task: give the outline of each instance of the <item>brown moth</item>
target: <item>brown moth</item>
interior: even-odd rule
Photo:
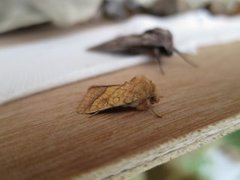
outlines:
[[[147,79],[143,76],[137,76],[126,82],[120,85],[97,86],[93,86],[88,89],[79,106],[77,111],[80,113],[84,113],[89,114],[94,113],[94,114],[104,110],[110,109],[116,107],[132,107],[138,110],[149,110],[157,116],[161,117],[155,113],[152,109],[152,104],[159,103],[159,98],[156,92],[156,87],[152,81]]]
[[[119,37],[91,48],[88,50],[95,51],[99,51],[115,53],[120,53],[141,54],[146,54],[152,56],[158,63],[161,71],[163,74],[163,70],[161,68],[161,63],[160,58],[163,56],[172,56],[174,52],[178,54],[184,60],[191,65],[195,67],[197,66],[190,61],[185,58],[174,46],[173,41],[173,37],[172,33],[168,30],[160,28],[155,28],[146,31],[142,34],[123,36]]]

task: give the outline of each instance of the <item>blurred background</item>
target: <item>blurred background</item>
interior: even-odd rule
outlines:
[[[105,19],[112,20],[122,20],[137,14],[149,14],[157,16],[167,16],[195,9],[205,9],[214,14],[223,14],[231,16],[239,14],[240,10],[239,0],[162,0],[90,0],[86,1],[80,0],[44,0],[40,1],[36,0],[0,0],[0,33],[4,33],[12,30],[44,23],[51,23],[59,27],[68,27],[77,24],[89,21],[93,21]]]
[[[0,38],[2,39],[0,55],[0,59],[11,59],[11,54],[18,53],[24,54],[24,50],[14,45],[17,43],[27,42],[25,38],[20,38],[20,42],[12,40],[7,42],[5,37],[14,36],[16,32],[18,36],[22,36],[22,32],[32,33],[42,29],[46,32],[45,27],[54,27],[58,35],[67,30],[78,27],[85,28],[95,27],[102,24],[112,25],[123,22],[132,22],[127,20],[134,17],[143,17],[142,15],[156,19],[172,18],[184,13],[204,11],[210,17],[219,17],[230,18],[231,21],[240,14],[240,0],[0,0]],[[240,130],[219,140],[213,144],[204,147],[170,162],[154,168],[131,179],[132,180],[156,180],[160,179],[167,180],[240,180]],[[24,83],[19,79],[15,80],[21,76],[17,76],[18,66],[14,67],[17,69],[6,70],[5,62],[0,61],[0,68],[1,72],[0,81],[2,85],[0,100],[4,102],[8,100],[45,89],[92,76],[97,74],[91,73],[95,69],[88,70],[87,75],[82,77],[78,76],[73,77],[75,71],[71,69],[71,78],[66,78],[63,82],[57,81],[47,82],[41,86],[37,82],[35,87],[31,80],[25,89],[21,85],[26,83],[26,78],[29,74],[24,75]],[[36,48],[39,53],[42,53],[40,45],[36,44],[42,36],[37,36],[33,33],[30,38],[36,40],[34,44],[30,44],[29,50],[39,45],[40,49]],[[14,88],[5,82],[4,77],[9,76],[15,72],[16,77],[11,78],[15,85]],[[55,35],[52,30],[47,31],[51,33],[43,38],[52,40]],[[36,77],[33,81],[44,81],[38,73]],[[64,74],[66,70],[60,69],[55,75]],[[55,46],[50,44],[52,48],[48,53],[53,55]],[[23,68],[30,69],[34,67],[29,64],[25,67],[21,67],[21,74]],[[73,51],[70,51],[63,56],[69,58]],[[148,28],[148,20],[145,16],[144,22]],[[108,37],[115,37],[116,33],[111,35],[112,29]],[[23,57],[31,62],[31,56]],[[127,31],[132,32],[132,27],[128,26]],[[231,41],[237,40],[237,36],[232,37]],[[37,64],[38,68],[42,66],[47,69],[43,64]],[[81,36],[73,38],[82,41]],[[55,49],[57,54],[62,49]],[[128,67],[131,64],[127,64],[121,67]],[[46,73],[46,78],[49,79],[50,75]],[[125,23],[120,26],[125,26],[129,23]],[[10,50],[3,44],[6,43]],[[77,47],[71,47],[76,49],[75,54],[77,51]],[[102,70],[99,74],[106,72]],[[173,30],[173,34],[178,32]],[[55,55],[50,57],[54,59]],[[66,69],[68,67],[61,65]],[[21,86],[16,85],[18,82]],[[87,63],[87,67],[91,66]],[[35,69],[32,73],[36,73]],[[58,68],[53,64],[54,67]]]
[[[237,131],[213,143],[203,147],[197,150],[180,157],[162,165],[160,165],[150,170],[135,177],[131,178],[131,180],[157,180],[161,179],[166,180],[240,180],[240,131]]]

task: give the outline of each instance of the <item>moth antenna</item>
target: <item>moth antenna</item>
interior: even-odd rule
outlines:
[[[150,105],[149,111],[155,116],[159,118],[162,118],[162,116],[155,112],[151,106]]]
[[[165,74],[160,61],[161,56],[159,51],[156,47],[154,50],[154,53],[155,57],[154,58],[157,63],[158,63],[161,74],[164,75]]]
[[[180,52],[175,48],[173,50],[180,58],[181,56],[181,59],[185,61],[187,63],[196,68],[199,67],[194,63],[192,62],[188,59]]]

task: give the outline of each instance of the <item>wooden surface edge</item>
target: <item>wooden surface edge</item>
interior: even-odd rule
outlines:
[[[230,133],[240,129],[240,114],[233,116],[219,122],[192,132],[184,136],[165,143],[151,149],[119,161],[100,168],[73,178],[74,179],[125,179],[129,177],[133,176],[148,170],[156,166],[160,165],[196,149],[203,145],[208,144]]]

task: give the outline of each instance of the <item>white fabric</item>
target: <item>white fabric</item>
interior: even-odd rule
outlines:
[[[120,24],[107,26],[83,31],[68,35],[26,44],[13,46],[0,49],[0,104],[16,98],[75,81],[84,79],[108,72],[146,62],[147,58],[144,56],[118,56],[100,53],[95,53],[86,51],[87,48],[120,35],[136,33],[140,33],[147,29],[155,27],[163,27],[171,30],[174,34],[176,47],[180,50],[186,52],[193,52],[200,46],[235,41],[240,39],[240,17],[212,17],[204,11],[196,11],[164,19],[148,16],[137,16]]]

